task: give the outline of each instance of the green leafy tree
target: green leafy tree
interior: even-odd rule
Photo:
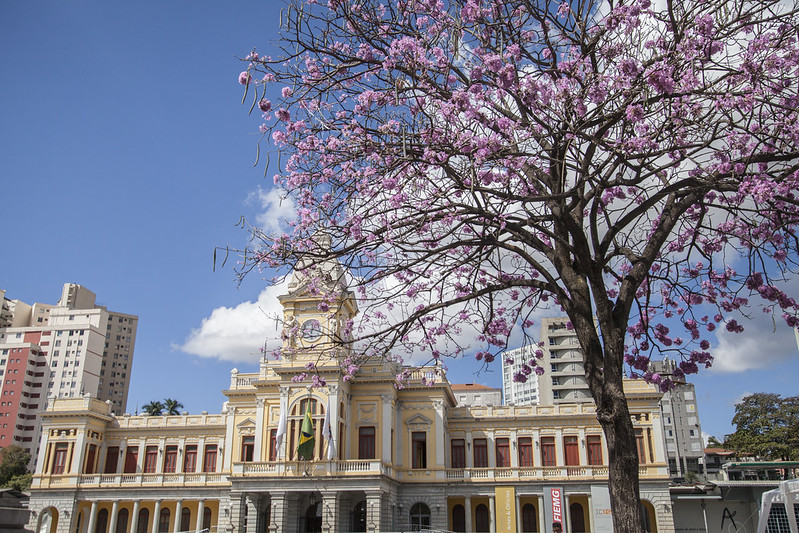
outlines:
[[[165,398],[163,402],[163,407],[165,414],[170,415],[180,415],[180,409],[184,407],[182,403],[175,399],[171,398]]]
[[[159,401],[152,401],[142,406],[143,412],[152,416],[158,416],[162,415],[166,405]]]
[[[4,484],[4,488],[11,488],[16,490],[20,492],[24,492],[30,488],[32,481],[32,473],[26,473],[24,474],[18,475],[11,478]]]
[[[756,393],[745,397],[735,408],[736,413],[732,421],[737,430],[726,437],[724,445],[738,452],[747,453],[766,459],[799,460],[799,396],[782,398],[779,394],[765,393]]]
[[[0,486],[5,487],[10,487],[9,482],[16,477],[27,474],[27,466],[30,460],[30,454],[20,446],[12,445],[7,447],[0,449]]]
[[[710,436],[708,439],[707,445],[708,447],[719,448],[723,447],[723,443],[720,441],[714,436]]]

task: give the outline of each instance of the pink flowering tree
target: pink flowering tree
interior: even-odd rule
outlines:
[[[261,111],[264,143],[273,143],[281,155],[273,182],[296,202],[298,213],[287,234],[270,235],[253,228],[254,245],[244,253],[241,274],[263,267],[281,269],[335,258],[348,268],[361,299],[361,321],[351,327],[365,357],[388,357],[403,350],[426,351],[433,358],[469,353],[489,363],[513,343],[535,343],[534,312],[545,306],[566,314],[581,344],[586,377],[608,445],[613,516],[616,531],[640,531],[638,468],[635,437],[622,385],[624,375],[637,375],[668,390],[670,379],[650,372],[650,359],[667,355],[679,361],[679,377],[710,365],[715,327],[740,333],[742,317],[758,306],[796,328],[798,304],[784,290],[796,266],[799,170],[799,17],[793,3],[775,0],[681,2],[674,0],[543,1],[515,0],[329,0],[325,3],[295,1],[284,11],[280,56],[264,57],[253,51],[239,80],[253,109]],[[543,370],[534,354],[514,379],[522,381]],[[463,344],[463,330],[477,327],[478,334],[470,345]]]

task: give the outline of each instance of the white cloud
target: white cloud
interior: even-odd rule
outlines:
[[[751,320],[737,320],[745,328],[743,332],[738,334],[727,332],[723,327],[719,328],[717,336],[718,344],[710,350],[714,357],[713,370],[727,373],[742,372],[753,369],[767,368],[791,358],[799,357],[799,352],[794,331],[785,324],[781,317],[773,317],[753,308]]]
[[[260,349],[266,344],[268,351],[280,345],[280,325],[278,318],[282,319],[283,309],[276,296],[287,293],[286,283],[265,288],[259,295],[255,302],[247,301],[232,307],[220,307],[213,310],[209,316],[203,319],[200,327],[192,330],[185,342],[177,347],[181,351],[202,357],[215,358],[222,360],[256,363],[260,360]]]
[[[268,190],[260,188],[250,194],[247,200],[249,202],[257,202],[260,208],[260,210],[255,219],[257,226],[267,234],[276,233],[281,233],[285,227],[285,221],[296,219],[296,207],[293,199],[289,197],[285,197],[281,191],[275,188]]]

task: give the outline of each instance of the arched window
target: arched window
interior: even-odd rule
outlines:
[[[296,449],[299,439],[303,421],[306,411],[310,411],[313,422],[314,432],[314,449],[313,458],[317,459],[323,456],[324,445],[326,441],[323,437],[322,433],[325,410],[324,406],[321,402],[314,398],[305,398],[296,403],[291,407],[288,427],[289,437],[287,452],[289,460],[298,460]]]
[[[107,529],[108,521],[108,509],[103,509],[98,512],[97,519],[95,530],[95,533],[106,533]]]
[[[354,532],[366,532],[366,502],[362,500],[356,504],[353,510],[351,524],[352,522],[351,531]]]
[[[128,510],[123,508],[119,512],[117,518],[117,522],[115,530],[116,533],[127,533],[127,526],[129,514]]]
[[[430,511],[427,505],[420,502],[415,504],[411,507],[409,515],[410,523],[410,529],[413,531],[421,531],[429,528],[431,523]]]
[[[211,526],[212,516],[212,512],[209,507],[205,507],[203,511],[203,529],[210,530]]]
[[[139,515],[137,525],[137,533],[146,533],[150,530],[149,525],[149,513],[148,509],[144,508],[139,510]]]
[[[464,506],[460,504],[455,504],[452,509],[452,524],[451,526],[453,531],[459,533],[465,533],[466,531],[465,510]]]
[[[185,532],[190,530],[191,512],[189,508],[183,508],[181,512],[180,523],[180,531]]]
[[[538,531],[537,522],[537,514],[535,506],[531,503],[527,503],[522,506],[522,529],[523,533],[530,533]]]
[[[158,533],[168,533],[169,529],[170,513],[168,508],[162,508],[158,520]]]
[[[488,507],[484,504],[479,504],[475,509],[475,531],[480,532],[490,532],[490,515]]]
[[[570,515],[571,531],[574,533],[584,533],[586,530],[585,526],[585,522],[583,510],[583,507],[580,503],[576,502],[570,505],[569,510]]]

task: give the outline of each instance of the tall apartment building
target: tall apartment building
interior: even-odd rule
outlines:
[[[538,362],[547,372],[536,380],[534,375],[529,375],[527,383],[517,383],[513,381],[513,376],[519,369],[523,362],[533,356],[538,347],[526,347],[506,352],[506,356],[503,360],[503,391],[505,403],[509,405],[555,405],[561,403],[580,403],[593,401],[585,378],[581,352],[576,334],[568,325],[568,319],[560,317],[542,319],[540,338],[543,356]],[[509,357],[515,362],[509,365],[504,360]]]
[[[0,316],[0,447],[16,444],[30,452],[35,460],[39,438],[38,412],[46,408],[47,398],[65,398],[90,396],[109,403],[111,412],[121,414],[125,410],[130,379],[138,316],[108,311],[105,307],[96,305],[94,293],[81,285],[66,283],[57,304],[27,303],[5,298],[5,291],[0,291],[3,298]]]
[[[513,376],[521,371],[524,364],[534,357],[534,347],[528,346],[506,351],[502,358],[502,387],[503,401],[505,405],[540,405],[539,386],[539,376],[534,373],[527,376],[527,380],[523,382],[514,381]]]
[[[673,477],[684,477],[686,472],[703,473],[704,448],[694,385],[674,375],[676,364],[673,360],[664,360],[651,363],[653,371],[669,377],[675,382],[675,387],[671,390],[666,392],[660,402],[661,419],[670,473]]]

